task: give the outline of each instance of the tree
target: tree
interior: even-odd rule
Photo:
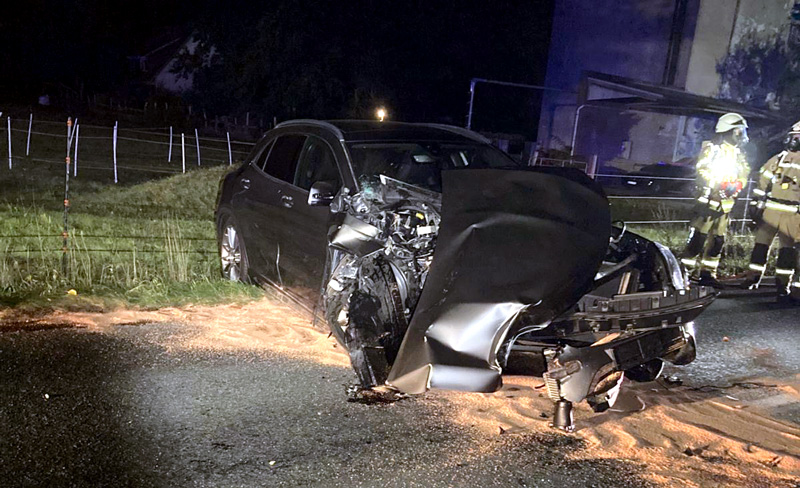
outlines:
[[[488,2],[408,0],[396,3],[377,0],[354,0],[350,2],[304,2],[297,0],[274,1],[254,13],[243,0],[231,0],[223,12],[210,0],[194,29],[202,47],[197,55],[183,57],[180,69],[195,76],[194,103],[225,113],[240,110],[258,110],[281,119],[291,117],[372,117],[377,104],[387,104],[391,117],[412,120],[442,120],[459,123],[465,113],[469,81],[473,76],[531,83],[543,82],[552,7],[549,2],[510,1],[496,7]]]
[[[796,112],[800,107],[800,67],[798,63],[800,52],[795,45],[786,42],[782,36],[775,34],[765,35],[752,31],[743,35],[734,49],[718,63],[717,70],[721,77],[720,96],[758,107],[787,112]]]

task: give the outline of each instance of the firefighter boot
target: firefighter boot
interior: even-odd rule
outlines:
[[[795,271],[791,285],[790,296],[792,300],[795,304],[800,304],[800,244],[796,244],[794,249],[795,253]]]
[[[707,235],[699,232],[693,226],[690,231],[686,246],[683,252],[680,254],[681,262],[685,267],[690,278],[694,281],[698,280],[699,267],[698,256],[702,254]]]
[[[765,271],[769,248],[769,245],[760,243],[756,243],[752,251],[750,262],[748,269],[745,273],[745,277],[740,286],[745,289],[757,289]]]
[[[786,302],[791,300],[791,288],[792,278],[794,274],[796,262],[796,253],[795,248],[779,248],[775,274],[778,302]]]
[[[708,237],[705,243],[703,254],[700,262],[701,266],[699,284],[703,286],[709,286],[720,290],[723,286],[717,280],[717,272],[724,244],[724,236],[720,235],[714,235]]]

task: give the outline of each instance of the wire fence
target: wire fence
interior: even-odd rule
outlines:
[[[198,128],[180,131],[171,126],[155,127],[123,127],[117,123],[113,126],[86,124],[76,118],[73,131],[70,157],[73,177],[78,177],[82,170],[106,171],[114,175],[114,183],[120,183],[120,177],[131,172],[163,174],[184,173],[192,168],[214,165],[230,165],[244,158],[254,146],[254,142],[231,139],[229,131],[225,133],[226,138],[202,137]],[[64,151],[66,136],[63,122],[37,119],[32,112],[27,119],[3,117],[0,110],[0,158],[6,159],[8,169],[13,170],[15,166],[28,163],[64,164]]]
[[[254,142],[233,139],[227,131],[222,138],[202,135],[200,129],[180,130],[174,127],[124,127],[118,122],[112,126],[92,124],[78,119],[66,121],[44,120],[31,113],[26,117],[12,117],[0,111],[0,208],[4,216],[0,224],[0,292],[31,289],[46,283],[53,286],[63,280],[89,287],[95,285],[133,287],[145,280],[159,282],[204,279],[216,272],[216,241],[209,215],[193,215],[198,204],[184,208],[180,198],[166,199],[169,205],[137,200],[138,193],[132,198],[97,197],[97,191],[111,184],[141,183],[212,166],[226,167],[243,160],[252,149]],[[59,229],[61,217],[63,211],[63,229]]]

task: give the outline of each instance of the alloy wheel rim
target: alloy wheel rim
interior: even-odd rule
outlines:
[[[233,225],[228,225],[225,229],[220,247],[220,252],[222,271],[224,276],[230,280],[237,281],[241,278],[241,248],[238,233]]]

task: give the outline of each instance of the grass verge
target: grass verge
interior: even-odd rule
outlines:
[[[61,251],[63,215],[53,202],[59,181],[51,168],[30,163],[0,172],[0,187],[13,189],[0,197],[0,307],[21,307],[31,309],[107,310],[123,306],[150,308],[198,303],[207,304],[254,299],[264,293],[258,288],[225,281],[220,278],[213,221],[213,208],[218,182],[229,168],[221,167],[195,170],[189,173],[127,186],[117,186],[80,178],[71,201],[69,243],[66,254]]]

